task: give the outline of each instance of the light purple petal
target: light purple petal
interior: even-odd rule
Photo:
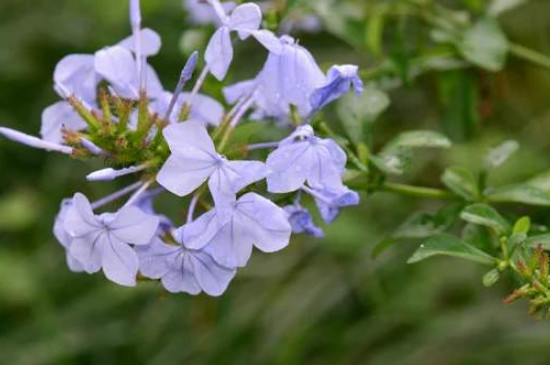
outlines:
[[[284,210],[268,200],[255,193],[248,193],[239,199],[236,209],[236,213],[235,218],[241,226],[248,227],[254,239],[254,245],[262,251],[270,253],[278,251],[288,246],[292,230]]]
[[[172,293],[186,292],[192,295],[196,295],[200,293],[201,289],[196,279],[194,274],[191,270],[192,266],[188,255],[179,256],[181,257],[177,260],[173,261],[171,269],[167,274],[162,277],[161,281],[166,290]]]
[[[230,28],[223,26],[216,31],[216,32],[212,37],[207,47],[205,54],[205,60],[212,74],[220,81],[224,79],[227,73],[233,58],[233,48],[230,36]]]
[[[316,164],[314,151],[309,142],[305,141],[289,145],[281,146],[270,154],[266,162],[267,166],[273,172],[267,176],[268,191],[274,193],[286,193],[298,190],[304,183],[309,176],[314,164]]]
[[[73,198],[73,204],[67,213],[64,224],[65,230],[73,237],[83,237],[93,232],[97,232],[102,226],[94,214],[88,200],[84,195],[77,193]]]
[[[72,131],[79,131],[85,129],[87,125],[76,111],[71,107],[69,103],[65,101],[61,101],[54,104],[45,109],[42,114],[42,118],[41,135],[43,140],[56,143],[62,143],[63,141],[62,129],[65,128]]]
[[[251,94],[256,86],[256,80],[247,80],[225,87],[223,90],[224,97],[228,104],[234,104],[238,102],[242,98]]]
[[[109,82],[110,82],[118,95],[123,98],[132,99],[136,99],[138,95],[137,64],[131,52],[125,48],[120,46],[114,46],[102,49],[95,54],[95,67],[98,73]]]
[[[207,180],[216,167],[217,155],[213,142],[204,126],[200,122],[194,121],[190,121],[170,126],[164,129],[164,135],[170,147],[172,154],[163,167],[157,176],[157,181],[168,190],[177,195],[184,196],[192,192]]]
[[[283,46],[278,38],[271,32],[267,30],[258,30],[251,33],[254,38],[261,44],[270,52],[278,55],[282,53],[283,49]]]
[[[225,292],[229,284],[236,274],[236,269],[228,269],[219,265],[207,254],[203,252],[190,252],[190,260],[197,281],[204,292],[211,296],[220,296]]]
[[[160,36],[153,30],[149,28],[145,28],[140,31],[141,44],[141,48],[142,56],[147,57],[153,56],[159,53],[162,43]],[[133,35],[128,37],[122,41],[118,45],[123,47],[134,53],[135,53],[135,40]]]
[[[323,238],[324,236],[323,230],[320,227],[316,226],[308,210],[300,206],[294,205],[290,205],[283,208],[286,213],[287,213],[289,222],[291,224],[293,232],[298,234],[303,233],[313,236],[317,238]]]
[[[206,2],[202,0],[184,0],[184,6],[189,13],[192,22],[196,24],[204,24],[213,23],[217,25],[221,25],[222,23],[212,6]],[[229,1],[221,4],[225,14],[230,12],[236,5],[233,1]]]
[[[139,271],[146,277],[153,279],[160,279],[170,271],[170,263],[179,252],[181,248],[178,246],[168,245],[157,238],[152,241],[150,245],[136,247],[136,251],[139,259]]]
[[[120,285],[125,286],[132,287],[136,285],[136,280],[139,264],[137,255],[133,249],[125,243],[119,240],[113,235],[107,234],[103,234],[100,239],[102,242],[103,247],[102,252],[102,266],[105,276],[110,280]]]
[[[252,3],[246,3],[235,8],[232,12],[230,16],[229,23],[229,28],[232,30],[237,31],[239,37],[243,40],[250,36],[251,32],[258,30],[261,24],[262,16],[261,8],[257,5]]]
[[[103,247],[100,241],[102,236],[100,232],[92,233],[86,236],[75,238],[72,242],[70,247],[68,253],[80,263],[85,271],[90,274],[96,273],[101,269],[102,263]]]
[[[94,65],[94,55],[74,54],[65,57],[57,64],[54,73],[54,82],[63,86],[69,93],[74,94],[83,100],[90,104],[94,104],[97,98],[96,91],[98,80]]]
[[[125,243],[137,245],[145,245],[149,244],[157,231],[160,221],[158,217],[146,214],[137,207],[128,207],[120,210],[117,214],[113,222],[109,224],[109,228],[113,235]]]

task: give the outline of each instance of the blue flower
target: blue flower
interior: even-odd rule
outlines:
[[[306,182],[312,187],[339,187],[342,183],[342,176],[344,172],[347,159],[345,152],[331,139],[321,139],[315,136],[311,126],[301,126],[291,136],[281,142],[278,148],[269,155],[266,163],[271,172],[267,177],[268,191],[274,193],[286,193],[299,190]]]
[[[191,193],[207,181],[211,193],[217,208],[224,210],[235,200],[235,194],[245,187],[266,177],[269,171],[263,163],[256,161],[230,161],[217,153],[213,142],[206,129],[199,121],[188,121],[184,123],[171,125],[164,129],[163,133],[172,153],[157,175],[157,181],[169,191],[179,196],[185,196]]]
[[[256,111],[253,115],[254,119],[275,118],[282,122],[288,122],[290,118],[291,106],[296,107],[300,116],[305,117],[309,115],[312,110],[310,98],[314,91],[326,84],[326,78],[309,51],[296,43],[291,36],[282,36],[279,41],[282,48],[280,52],[271,52],[262,70],[255,79],[239,83],[224,89],[224,94],[228,102],[234,102],[242,98],[253,97]]]
[[[363,93],[364,89],[363,83],[358,74],[358,67],[353,65],[342,65],[340,66],[333,66],[328,72],[326,85],[323,86],[315,90],[311,96],[310,100],[312,109],[314,111],[321,109],[335,100],[348,93],[353,86],[355,94],[358,96]]]
[[[139,260],[139,271],[146,277],[153,279],[159,279],[166,290],[173,293],[185,292],[195,296],[202,291],[211,296],[219,296],[223,294],[236,273],[236,268],[226,268],[216,263],[210,254],[202,250],[194,250],[186,247],[185,226],[173,232],[178,245],[168,245],[157,238],[152,241],[151,245],[139,247],[137,249]]]
[[[310,189],[304,186],[303,190],[313,196],[319,211],[324,221],[329,224],[333,222],[339,214],[342,207],[354,206],[359,204],[360,198],[358,193],[349,189],[346,186],[342,185],[339,187],[332,187],[316,189]]]
[[[83,264],[82,266],[69,252],[73,239],[65,228],[65,221],[67,216],[67,212],[69,211],[73,204],[71,199],[66,199],[62,201],[59,213],[56,217],[53,230],[55,236],[58,241],[63,247],[66,253],[66,261],[69,268],[72,272],[84,272]]]
[[[222,24],[220,20],[212,6],[202,0],[183,0],[184,7],[189,14],[191,22],[195,24],[203,25],[212,23],[218,25],[218,26]],[[229,12],[235,8],[236,3],[232,1],[228,1],[221,4],[225,11],[225,12]]]
[[[216,210],[207,212],[186,227],[187,247],[197,250],[202,250],[212,256],[217,263],[224,267],[245,267],[251,255],[254,246],[264,252],[270,253],[278,251],[288,246],[292,230],[284,210],[268,200],[255,193],[249,193],[243,196],[232,205],[229,218],[222,221],[218,219]]]
[[[220,28],[213,35],[207,47],[205,55],[205,59],[211,73],[220,81],[224,79],[232,62],[234,53],[230,35],[232,31],[237,32],[240,39],[244,40],[251,36],[255,38],[271,52],[280,53],[280,45],[275,36],[270,32],[266,30],[260,30],[262,15],[261,9],[258,5],[251,3],[247,3],[239,6],[232,10],[229,16],[218,0],[207,0],[213,7],[222,24]]]
[[[215,126],[219,125],[223,118],[224,114],[224,107],[217,101],[211,97],[199,94],[193,96],[189,117],[189,119],[198,121],[205,125],[211,125]],[[159,97],[150,104],[151,111],[158,113],[161,117],[165,116],[169,109],[173,94],[170,92],[163,92]],[[180,111],[191,97],[191,93],[181,93],[177,99],[175,105],[175,110]],[[177,123],[179,118],[179,113],[171,113],[169,120],[172,123]]]
[[[293,232],[297,234],[304,233],[313,236],[317,238],[324,238],[324,233],[322,229],[314,224],[313,220],[309,211],[305,208],[297,204],[289,205],[283,208],[288,215],[288,219],[292,227]]]
[[[81,117],[67,101],[60,101],[50,106],[43,111],[42,116],[41,135],[43,140],[55,143],[62,143],[64,142],[62,130],[75,131],[79,131],[84,129],[88,126]]]
[[[105,213],[99,216],[94,215],[92,208],[86,197],[81,194],[76,194],[72,200],[72,204],[64,216],[63,226],[71,241],[69,249],[70,256],[76,260],[88,274],[95,273],[102,269],[108,279],[118,284],[126,286],[135,286],[138,267],[138,256],[130,245],[148,245],[153,238],[159,225],[159,218],[144,214],[138,207],[125,207],[115,214]]]

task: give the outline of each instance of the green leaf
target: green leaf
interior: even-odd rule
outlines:
[[[530,247],[536,247],[540,245],[546,250],[550,250],[550,234],[543,234],[541,235],[531,236],[524,241],[524,245]]]
[[[449,148],[452,144],[450,140],[445,136],[437,132],[424,130],[419,130],[417,131],[409,131],[400,134],[396,137],[385,147],[385,151],[403,148]]]
[[[373,87],[367,87],[362,95],[358,97],[352,94],[347,95],[340,99],[337,106],[337,112],[347,134],[353,142],[358,143],[363,141],[367,136],[369,126],[390,106],[390,100],[387,94],[380,90]]]
[[[465,70],[457,70],[440,73],[438,79],[439,99],[440,97],[442,127],[446,135],[450,136],[453,140],[460,141],[466,140],[474,134],[480,119],[479,112],[480,97],[477,82],[471,73]]]
[[[550,191],[550,171],[548,171],[538,175],[526,182],[526,184],[532,187],[545,191]]]
[[[489,18],[483,18],[476,22],[470,29],[465,32],[461,41],[459,42],[458,47],[463,57],[475,65],[484,69],[494,72],[502,70],[505,64],[509,48],[509,44],[507,39],[496,20]]]
[[[372,160],[378,168],[387,173],[399,175],[404,173],[410,167],[413,155],[413,150],[421,148],[450,148],[451,142],[448,138],[438,132],[420,130],[418,131],[409,131],[400,134],[388,143],[383,149],[378,156],[373,156]]]
[[[389,8],[386,3],[380,3],[375,6],[371,11],[367,19],[367,23],[365,35],[365,39],[368,50],[374,54],[374,55],[379,56],[382,54],[383,46],[383,41],[384,29],[386,22],[386,18],[387,12]]]
[[[408,148],[401,148],[383,152],[378,156],[371,156],[371,160],[379,169],[388,174],[401,175],[411,166],[412,156],[412,150]]]
[[[517,7],[526,3],[528,0],[492,0],[487,10],[488,14],[494,17],[498,16],[505,12],[512,10]]]
[[[462,231],[462,239],[485,252],[492,254],[496,253],[495,250],[495,245],[492,237],[488,228],[484,226],[480,226],[472,223],[467,223]]]
[[[407,262],[410,263],[415,263],[431,257],[440,255],[456,257],[475,262],[487,265],[491,265],[495,264],[495,259],[479,249],[456,237],[444,234],[442,235],[434,236],[425,241]]]
[[[516,221],[513,228],[513,234],[518,235],[518,234],[522,234],[527,235],[529,232],[531,224],[531,220],[529,216],[525,216]]]
[[[372,255],[375,258],[398,241],[406,239],[422,239],[442,233],[448,230],[454,223],[457,219],[464,205],[461,203],[452,203],[441,208],[436,214],[432,215],[424,213],[416,213],[411,216],[393,232],[391,236],[377,244],[373,250]]]
[[[485,167],[488,169],[494,169],[499,167],[505,163],[519,148],[519,143],[514,140],[509,140],[504,142],[498,146],[490,150],[486,157],[485,162]]]
[[[493,269],[485,274],[482,280],[484,286],[486,287],[490,287],[497,283],[500,278],[500,273],[498,269]]]
[[[467,207],[461,212],[460,217],[464,220],[471,223],[475,224],[489,227],[495,230],[499,234],[504,234],[509,233],[511,229],[510,225],[495,209],[488,205],[480,203],[474,204]]]
[[[544,191],[531,186],[527,184],[521,184],[517,185],[509,186],[498,188],[486,194],[486,195],[490,202],[507,203],[519,203],[538,206],[550,206],[550,192]]]
[[[468,169],[461,167],[451,167],[446,170],[442,176],[442,181],[449,189],[467,200],[474,200],[479,196],[479,192],[477,180],[473,173]]]

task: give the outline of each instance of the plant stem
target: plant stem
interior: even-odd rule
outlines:
[[[424,198],[446,200],[451,200],[457,198],[453,194],[447,191],[439,189],[430,188],[422,187],[418,187],[409,185],[392,183],[385,183],[374,190],[394,193],[397,194],[407,196]]]
[[[550,69],[550,56],[548,56],[519,44],[514,43],[510,43],[510,53],[516,57],[524,60],[529,61],[537,65]]]

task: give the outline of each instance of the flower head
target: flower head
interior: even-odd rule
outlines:
[[[168,190],[179,196],[186,196],[207,181],[211,193],[218,208],[225,209],[235,200],[235,194],[245,187],[266,177],[268,170],[263,163],[256,161],[230,161],[217,153],[213,142],[206,129],[199,121],[188,121],[170,126],[164,129],[164,136],[170,147],[172,154],[162,168],[157,176],[157,181]]]
[[[69,254],[81,264],[83,269],[88,273],[95,273],[102,269],[108,279],[118,284],[126,286],[135,286],[138,267],[138,258],[131,245],[144,245],[149,244],[156,232],[159,224],[159,218],[143,213],[138,207],[125,207],[115,214],[105,213],[97,216],[93,213],[90,203],[84,195],[76,194],[73,199],[72,204],[64,217],[64,228],[71,240]]]
[[[354,65],[342,65],[340,66],[334,66],[328,71],[326,84],[314,91],[310,98],[311,106],[313,111],[320,110],[325,106],[349,92],[352,86],[357,97],[364,92],[364,86],[362,81],[358,75],[358,67]]]
[[[211,296],[219,296],[224,293],[236,273],[236,268],[226,268],[216,263],[210,254],[202,250],[193,250],[186,247],[185,242],[185,226],[173,232],[178,245],[170,245],[163,242],[159,238],[154,239],[150,245],[137,248],[140,271],[143,275],[152,279],[159,279],[166,290],[173,293],[185,292],[195,296],[202,291]]]
[[[286,193],[299,190],[306,182],[312,187],[337,187],[341,186],[347,158],[345,153],[332,139],[321,139],[315,136],[313,129],[309,126],[301,126],[291,136],[281,142],[278,148],[269,155],[266,163],[271,172],[267,177],[268,190],[273,193]]]
[[[248,193],[243,196],[232,205],[229,218],[221,222],[217,217],[217,212],[213,210],[204,214],[186,227],[187,246],[192,249],[203,250],[212,256],[219,265],[226,267],[245,267],[251,255],[254,246],[264,252],[269,253],[279,251],[288,245],[292,230],[284,210],[268,200],[255,193]]]
[[[230,35],[232,32],[236,32],[241,40],[245,40],[251,36],[255,38],[271,52],[280,53],[280,46],[275,36],[270,32],[266,30],[260,30],[262,15],[261,9],[258,5],[251,3],[242,4],[233,9],[229,15],[218,0],[207,0],[213,7],[221,23],[220,27],[211,38],[206,50],[205,57],[206,62],[212,74],[220,81],[224,79],[232,62],[234,53]]]

